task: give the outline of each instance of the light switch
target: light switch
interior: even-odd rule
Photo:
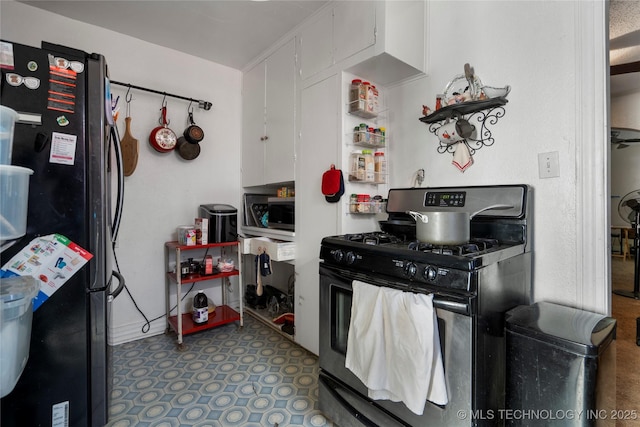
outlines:
[[[539,172],[539,177],[542,178],[560,177],[559,168],[559,154],[556,150],[555,152],[541,153],[538,154]]]

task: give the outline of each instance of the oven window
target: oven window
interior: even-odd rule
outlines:
[[[351,313],[352,291],[336,286],[331,286],[331,345],[332,349],[344,355],[346,355],[348,333],[350,321]]]

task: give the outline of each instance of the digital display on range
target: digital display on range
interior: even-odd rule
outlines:
[[[426,192],[425,197],[424,206],[447,207],[461,207],[465,206],[466,192],[462,191],[458,192]]]

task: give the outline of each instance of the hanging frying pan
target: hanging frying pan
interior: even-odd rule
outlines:
[[[191,143],[184,137],[179,137],[177,141],[176,149],[178,153],[183,159],[188,160],[192,160],[198,157],[200,153],[201,149],[199,143]]]
[[[194,144],[196,144],[202,141],[204,137],[204,133],[202,129],[195,124],[193,117],[193,111],[190,106],[189,113],[189,120],[190,126],[188,126],[183,133],[183,135],[187,142]]]
[[[157,151],[163,153],[171,151],[175,148],[177,141],[177,136],[172,130],[168,128],[168,123],[166,119],[166,103],[163,103],[162,110],[161,108],[162,114],[160,120],[161,125],[153,129],[150,135],[149,140],[152,147]]]

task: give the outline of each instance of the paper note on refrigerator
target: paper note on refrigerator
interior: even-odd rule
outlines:
[[[61,234],[52,234],[35,238],[2,267],[1,277],[8,277],[14,275],[24,276],[29,275],[40,281],[40,290],[33,302],[33,311],[37,309],[71,277],[94,256]]]

